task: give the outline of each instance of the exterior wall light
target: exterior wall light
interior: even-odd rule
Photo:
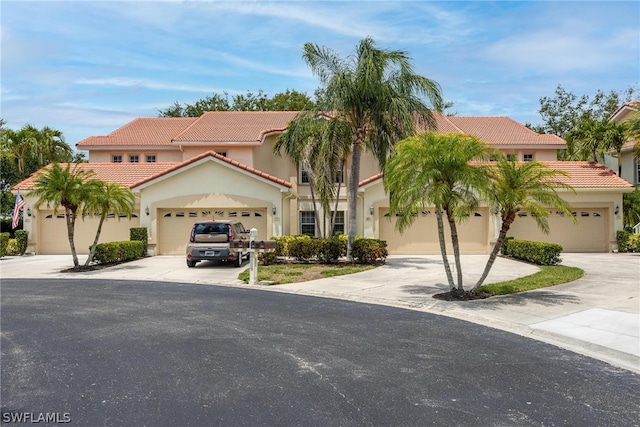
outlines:
[[[272,214],[275,215],[277,211],[276,206],[273,206],[272,209]]]
[[[30,207],[27,207],[26,212],[27,216],[30,217],[32,216]]]
[[[619,205],[616,205],[614,212],[615,215],[618,215],[620,211]]]
[[[375,206],[371,205],[369,210],[371,215],[375,214],[374,213],[374,207]]]
[[[147,205],[145,208],[145,213],[148,217],[150,213],[149,207]]]

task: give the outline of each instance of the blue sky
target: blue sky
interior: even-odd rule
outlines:
[[[37,127],[48,126],[61,130],[71,146],[87,136],[107,134],[137,117],[151,117],[174,102],[191,103],[214,92],[234,94],[263,90],[269,96],[290,88],[312,95],[319,84],[301,58],[303,43],[310,42],[329,47],[343,55],[349,55],[362,37],[371,36],[379,47],[405,50],[412,56],[415,71],[440,83],[445,100],[453,102],[458,115],[508,116],[522,123],[539,124],[539,97],[552,96],[558,83],[578,95],[592,95],[599,89],[621,91],[630,86],[640,88],[640,3],[636,1],[614,2],[531,2],[325,1],[319,2],[209,1],[0,1],[1,42],[1,116],[14,130],[29,122]]]

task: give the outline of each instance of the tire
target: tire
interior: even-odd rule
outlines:
[[[234,262],[234,267],[238,268],[242,266],[243,256],[242,252],[239,252],[237,257],[235,261]]]
[[[187,266],[190,268],[196,267],[195,266],[197,262],[195,261],[187,260],[186,263],[187,261]]]

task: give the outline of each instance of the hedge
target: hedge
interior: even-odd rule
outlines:
[[[135,259],[141,256],[144,246],[142,241],[137,240],[133,241],[121,241],[101,243],[97,245],[95,254],[92,261],[103,264],[122,262]]]
[[[134,227],[130,229],[130,241],[142,241],[143,245],[140,256],[147,256],[148,252],[148,232],[146,227]]]
[[[351,250],[351,254],[355,261],[362,264],[372,264],[380,261],[384,261],[388,255],[387,246],[387,242],[383,240],[375,239],[361,238],[353,242]]]
[[[1,233],[0,234],[0,257],[3,257],[7,255],[7,251],[9,243],[10,234],[7,232],[3,232]]]
[[[17,254],[20,255],[24,255],[26,251],[28,244],[28,231],[24,230],[16,230],[15,233],[15,237],[17,244]]]
[[[522,260],[540,265],[558,265],[561,261],[560,254],[563,249],[561,245],[550,243],[528,241],[524,240],[510,239],[507,245],[507,251],[503,254]]]

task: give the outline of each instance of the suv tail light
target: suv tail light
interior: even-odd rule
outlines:
[[[230,242],[234,240],[235,240],[235,233],[232,226],[230,224],[228,228],[229,230],[228,241]]]
[[[195,226],[194,226],[191,231],[190,238],[190,242],[195,242]]]

